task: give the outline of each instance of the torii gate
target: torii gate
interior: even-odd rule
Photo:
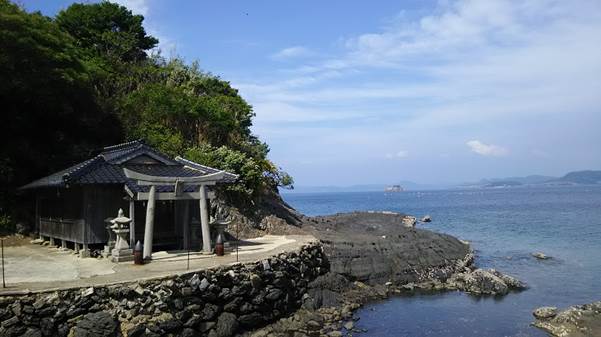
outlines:
[[[214,185],[225,177],[226,172],[222,171],[201,176],[191,177],[173,177],[149,175],[133,171],[129,169],[123,168],[125,174],[128,178],[136,180],[139,185],[145,185],[150,186],[147,202],[146,213],[146,224],[145,222],[143,257],[150,260],[152,252],[155,200],[156,198],[156,186],[166,185],[175,187],[170,200],[186,199],[190,199],[189,195],[193,193],[185,193],[189,196],[183,196],[184,185],[195,185],[199,186],[199,191],[198,195],[200,211],[201,228],[203,241],[203,246],[202,251],[208,254],[212,253],[211,244],[210,233],[209,212],[207,202],[209,195],[207,192],[207,186]]]

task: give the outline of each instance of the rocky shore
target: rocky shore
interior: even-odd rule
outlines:
[[[558,337],[578,337],[601,336],[601,301],[588,304],[574,306],[558,313],[557,308],[553,307],[543,307],[536,309],[533,313],[536,320],[533,325],[549,333],[550,335]]]
[[[488,270],[475,268],[473,255],[469,245],[451,236],[406,226],[405,215],[387,212],[355,212],[306,219],[305,228],[319,239],[330,262],[330,272],[309,283],[307,294],[303,296],[303,307],[292,316],[278,321],[244,336],[261,337],[290,336],[339,336],[360,331],[356,326],[353,311],[368,302],[415,291],[463,291],[479,296],[484,295],[499,296],[524,289],[526,285],[514,278],[492,269]]]
[[[330,270],[345,277],[351,281],[358,281],[371,285],[385,285],[409,289],[413,287],[422,288],[461,290],[475,294],[503,295],[514,289],[522,289],[526,286],[514,278],[503,274],[495,270],[484,270],[475,268],[473,255],[469,244],[452,236],[406,225],[404,220],[406,215],[388,212],[354,212],[328,216],[309,218],[307,228],[311,233],[319,239],[330,262]]]

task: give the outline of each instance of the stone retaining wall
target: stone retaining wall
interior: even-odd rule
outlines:
[[[237,332],[259,327],[292,313],[302,305],[303,297],[307,292],[307,284],[330,269],[321,245],[314,243],[302,247],[299,251],[284,253],[256,263],[232,265],[160,279],[81,289],[73,289],[18,296],[0,297],[0,336],[197,336],[201,335],[216,336],[230,336]]]

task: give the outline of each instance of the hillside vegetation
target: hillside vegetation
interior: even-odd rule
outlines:
[[[554,181],[560,182],[578,184],[601,184],[601,171],[585,170],[587,171],[578,171],[570,172],[564,176]]]
[[[240,175],[240,181],[219,192],[224,199],[242,208],[249,208],[259,200],[264,193],[271,193],[279,186],[290,187],[293,179],[266,158],[270,148],[251,133],[253,109],[227,81],[200,69],[196,63],[189,64],[178,58],[164,58],[156,48],[159,40],[147,34],[143,26],[144,18],[119,5],[106,2],[90,4],[74,4],[50,18],[38,13],[29,13],[7,0],[0,0],[0,101],[2,108],[0,120],[0,216],[6,224],[10,217],[19,217],[15,190],[23,184],[90,157],[102,147],[134,139],[141,139],[170,155],[178,154],[203,164],[231,171]]]

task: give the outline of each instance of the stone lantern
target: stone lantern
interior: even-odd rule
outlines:
[[[116,241],[115,234],[112,228],[110,227],[114,224],[112,222],[113,218],[109,217],[104,220],[105,224],[105,227],[107,231],[108,241],[106,245],[105,244],[104,249],[102,252],[102,256],[105,258],[109,258],[110,255],[111,257],[112,250],[115,246]]]
[[[130,232],[129,225],[132,219],[125,217],[122,209],[119,209],[117,217],[111,220],[112,226],[110,227],[116,235],[116,240],[114,248],[112,249],[111,256],[113,262],[133,261],[133,250],[130,248],[128,235]]]

